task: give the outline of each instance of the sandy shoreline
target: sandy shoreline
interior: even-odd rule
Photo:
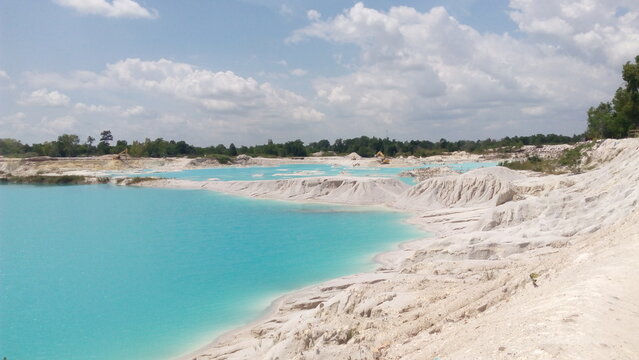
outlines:
[[[200,355],[220,342],[227,338],[231,338],[257,325],[270,319],[285,302],[290,300],[292,296],[304,293],[314,293],[318,288],[333,287],[340,287],[346,283],[367,281],[374,282],[384,278],[379,276],[373,276],[371,272],[361,272],[327,280],[319,283],[314,283],[295,290],[282,293],[272,300],[257,318],[243,325],[235,326],[230,330],[219,332],[217,336],[212,337],[212,340],[196,349],[176,358],[176,360],[183,360],[196,359]],[[427,236],[399,242],[394,245],[395,249],[375,254],[371,260],[375,263],[377,268],[391,267],[401,260],[403,251],[410,248],[410,244],[437,237],[434,233],[429,233],[424,227],[414,220],[417,213],[414,211],[392,207],[383,204],[369,205],[348,204],[337,202],[308,200],[282,200],[280,197],[254,197],[260,199],[315,204],[320,203],[329,205],[346,206],[357,206],[368,211],[375,210],[407,213],[410,217],[403,221],[407,225],[419,227]],[[195,190],[212,190],[204,188],[192,187],[182,183],[179,179],[176,183],[155,183],[141,184],[142,187],[165,188]],[[231,192],[219,191],[228,195],[246,197],[246,195],[239,195]]]
[[[312,285],[279,297],[259,319],[219,336],[207,345],[188,354],[180,359],[409,359],[573,359],[596,358],[637,359],[639,351],[639,303],[639,278],[634,267],[639,256],[639,163],[639,139],[607,140],[594,146],[583,160],[586,173],[542,176],[499,167],[474,170],[461,175],[443,173],[412,186],[390,178],[325,177],[259,181],[196,181],[166,179],[136,184],[142,186],[208,190],[246,197],[353,205],[380,206],[413,214],[408,221],[435,236],[401,243],[397,249],[374,256],[381,266],[374,272],[351,275]],[[165,164],[159,167],[189,167],[187,160],[179,164]],[[356,159],[336,159],[352,166]],[[542,156],[547,150],[534,148]],[[551,147],[547,153],[559,151]]]
[[[391,188],[396,186],[395,192],[399,195],[411,187],[397,180],[387,178],[335,176],[333,177],[284,180],[250,181],[196,181],[169,179],[164,179],[151,182],[138,184],[137,186],[158,188],[210,190],[238,196],[287,201],[354,206],[379,207],[387,211],[398,211],[410,214],[411,217],[406,220],[407,224],[417,226],[430,235],[417,239],[400,242],[396,244],[396,249],[376,254],[372,260],[378,264],[378,271],[353,274],[315,284],[281,295],[272,302],[260,317],[240,327],[223,333],[207,344],[198,349],[178,358],[181,360],[201,358],[201,355],[223,342],[236,337],[256,326],[271,319],[286,302],[298,302],[300,297],[307,297],[317,293],[320,289],[333,288],[339,288],[356,283],[362,284],[375,283],[389,279],[392,275],[393,270],[409,257],[410,253],[416,250],[415,244],[420,244],[437,238],[438,234],[432,232],[433,228],[427,224],[419,221],[419,214],[417,210],[391,203],[391,198],[369,202],[370,193],[380,189],[368,189],[363,196],[350,196],[346,199],[337,197],[331,192],[329,199],[323,199],[310,191],[297,189],[293,192],[280,190],[301,183],[310,182],[311,188],[326,182],[351,182],[355,185],[370,183],[380,186],[391,184]],[[257,185],[265,183],[273,185],[260,192]],[[303,194],[302,198],[296,197]],[[331,187],[333,192],[335,188]]]

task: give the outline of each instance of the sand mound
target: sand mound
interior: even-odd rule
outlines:
[[[608,140],[593,150],[590,155],[590,166],[600,164],[598,168],[584,174],[551,176],[535,179],[537,185],[531,185],[531,182],[522,182],[522,186],[515,186],[515,190],[523,199],[495,208],[477,224],[482,231],[510,226],[511,232],[527,238],[546,236],[568,237],[578,234],[587,234],[609,225],[618,219],[627,216],[636,208],[639,201],[639,189],[636,185],[639,181],[639,159],[635,156],[639,151],[639,141],[629,139],[624,141]],[[530,189],[540,190],[535,192]]]
[[[416,178],[419,183],[430,178],[451,175],[459,174],[458,172],[447,166],[439,166],[437,167],[423,168],[419,168],[406,171],[400,173],[399,176],[402,177],[412,177]]]
[[[215,167],[220,166],[220,162],[216,159],[210,158],[195,158],[186,164],[185,168],[189,169],[193,168],[195,169],[205,167]]]
[[[518,152],[513,154],[513,158],[523,158],[536,156],[537,157],[547,159],[555,159],[561,156],[564,151],[575,147],[575,145],[567,144],[561,144],[557,145],[543,145],[545,146],[526,145],[522,146]]]
[[[515,194],[513,181],[524,177],[520,173],[502,167],[484,168],[471,171],[461,175],[454,175],[431,178],[424,181],[415,186],[400,196],[394,206],[401,208],[425,210],[453,207],[464,207],[486,205],[499,205],[511,200]]]
[[[586,161],[586,166],[608,165],[615,166],[614,164],[619,164],[632,165],[636,166],[637,161],[636,157],[637,143],[637,139],[625,139],[621,140],[610,139],[597,143],[589,152]]]
[[[257,181],[210,181],[206,182],[177,180],[170,179],[155,181],[148,186],[161,187],[184,188],[194,188],[212,190],[237,195],[262,198],[302,201],[310,200],[322,202],[345,204],[368,205],[389,203],[396,200],[399,195],[410,186],[396,179],[386,178],[326,177],[309,178]]]

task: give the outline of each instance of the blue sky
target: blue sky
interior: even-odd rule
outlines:
[[[102,130],[111,129],[116,139],[130,140],[149,138],[182,139],[200,145],[224,143],[252,144],[301,138],[304,142],[367,135],[406,139],[471,139],[551,132],[569,134],[584,131],[586,108],[609,99],[620,84],[620,66],[639,53],[639,4],[632,0],[482,0],[432,1],[276,1],[26,0],[0,1],[0,137],[14,137],[29,143],[55,139],[62,132],[95,137]]]

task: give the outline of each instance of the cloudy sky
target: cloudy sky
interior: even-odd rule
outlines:
[[[13,137],[27,143],[52,140],[62,133],[97,136],[101,130],[111,129],[115,138],[129,140],[161,137],[205,145],[232,142],[245,145],[301,138],[305,142],[365,135],[401,139],[473,139],[552,132],[570,135],[584,131],[587,107],[609,100],[621,82],[620,66],[639,54],[639,0],[516,0],[392,1],[224,0],[4,0],[0,2],[0,138]]]

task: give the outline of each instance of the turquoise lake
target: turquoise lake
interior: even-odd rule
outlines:
[[[126,174],[133,176],[151,176],[184,179],[200,181],[213,179],[222,181],[243,180],[268,180],[318,176],[333,176],[340,175],[382,177],[396,177],[401,172],[418,168],[438,167],[442,165],[429,165],[405,167],[357,167],[337,166],[326,164],[289,164],[280,166],[225,167],[196,169],[171,172],[146,172],[134,174]],[[464,172],[478,168],[497,166],[495,162],[469,162],[467,163],[459,163],[447,164],[447,166],[459,172]],[[409,185],[414,183],[412,178],[400,178]]]
[[[2,185],[0,189],[0,356],[9,360],[140,359],[171,359],[208,342],[223,330],[239,326],[259,316],[273,299],[284,292],[334,277],[374,269],[372,258],[375,253],[392,249],[400,242],[426,235],[405,223],[406,214],[363,208],[291,203],[233,197],[205,191],[132,188],[105,185],[83,186],[48,186]],[[204,169],[196,176],[221,177],[218,169],[213,176]]]

